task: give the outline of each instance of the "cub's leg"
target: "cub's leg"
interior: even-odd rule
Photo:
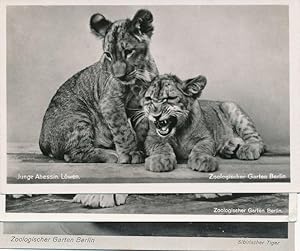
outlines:
[[[78,194],[73,198],[73,202],[78,203],[80,203],[86,207],[97,208],[105,208],[117,206],[125,204],[128,196],[128,194]]]
[[[159,136],[153,134],[149,134],[146,139],[145,142],[145,148],[146,152],[149,157],[145,159],[145,164],[146,170],[148,170],[154,172],[166,172],[175,169],[177,162],[175,154],[170,144],[166,142],[163,142]]]
[[[232,102],[225,102],[221,104],[221,108],[226,115],[234,130],[243,141],[244,142],[239,142],[239,146],[236,152],[236,158],[243,160],[255,160],[259,158],[264,151],[264,145],[263,141],[261,137],[257,131],[253,122],[247,114],[236,104]]]
[[[149,123],[147,119],[143,119],[142,121],[135,126],[135,130],[137,138],[138,146],[139,149],[144,150],[144,145],[149,129]]]
[[[200,140],[193,148],[189,156],[187,166],[193,170],[203,172],[212,172],[217,170],[218,168],[218,162],[216,158],[214,157],[215,153],[215,144],[212,138],[208,137]]]
[[[73,121],[72,125],[65,126],[62,128],[58,128],[55,130],[62,130],[55,133],[62,136],[57,138],[64,138],[64,144],[58,142],[52,143],[49,147],[45,141],[41,137],[40,143],[40,147],[43,153],[50,156],[53,156],[58,159],[63,159],[68,162],[109,162],[114,163],[118,161],[117,155],[115,151],[107,149],[95,147],[94,145],[95,139],[95,135],[94,130],[91,124],[87,122],[83,122]]]
[[[119,162],[124,164],[129,163],[135,164],[144,162],[144,157],[142,151],[139,150],[137,145],[138,145],[136,134],[133,130],[128,120],[123,102],[121,98],[111,96],[113,93],[103,98],[101,105],[101,109],[106,122],[112,134],[116,149],[119,158]]]

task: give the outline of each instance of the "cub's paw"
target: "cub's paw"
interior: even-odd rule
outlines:
[[[261,144],[257,143],[251,143],[249,144],[245,144],[241,146],[240,147],[237,151],[236,154],[237,158],[243,160],[255,160],[259,159],[260,156],[263,150],[261,146]]]
[[[219,151],[220,156],[224,158],[232,158],[235,154],[239,146],[243,145],[244,143],[244,142],[241,138],[237,137],[233,138],[231,138],[224,141],[221,145]]]
[[[148,170],[154,172],[166,172],[175,169],[177,163],[175,155],[156,154],[150,156],[146,159],[145,164],[146,170]]]
[[[10,198],[17,199],[27,197],[32,197],[32,194],[9,194],[11,195],[6,195]]]
[[[86,207],[97,208],[107,208],[121,205],[125,204],[128,194],[78,194],[73,198],[73,202],[80,203]]]
[[[133,164],[144,163],[144,155],[142,151],[133,151],[127,154],[123,153],[119,155],[119,163],[124,164]]]
[[[232,193],[217,193],[213,194],[215,193],[208,194],[205,193],[201,194],[195,194],[195,196],[197,199],[204,200],[213,200],[224,199],[230,197],[232,197]]]
[[[197,154],[193,154],[193,152],[189,157],[187,165],[188,165],[188,167],[195,171],[206,172],[213,172],[217,170],[218,168],[218,162],[216,158],[210,155]]]
[[[105,162],[108,163],[117,163],[118,161],[118,156],[116,152],[117,151],[107,149],[105,150],[106,154],[106,158]]]

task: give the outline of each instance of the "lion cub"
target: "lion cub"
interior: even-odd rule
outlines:
[[[184,81],[173,75],[163,75],[155,78],[146,92],[143,101],[142,99],[145,115],[150,122],[150,128],[145,143],[145,148],[149,157],[146,160],[146,169],[155,172],[160,172],[169,171],[175,168],[177,162],[176,159],[188,159],[187,166],[193,170],[205,172],[212,172],[218,170],[218,162],[215,157],[217,154],[224,158],[237,158],[243,160],[255,160],[259,158],[264,151],[264,144],[261,137],[255,128],[254,124],[247,114],[236,104],[232,102],[227,102],[199,100],[201,93],[205,86],[207,81],[205,77],[201,76]]]
[[[95,35],[103,40],[103,54],[99,61],[77,73],[67,80],[57,91],[53,97],[45,113],[39,140],[40,149],[44,155],[70,162],[103,162],[138,163],[144,162],[144,156],[140,150],[139,143],[144,142],[143,131],[146,136],[147,124],[143,127],[141,122],[137,133],[133,131],[128,119],[133,111],[140,109],[140,98],[139,94],[158,73],[157,67],[150,53],[150,43],[153,30],[153,17],[150,11],[141,8],[132,19],[123,19],[111,22],[98,12],[90,17],[90,28]]]

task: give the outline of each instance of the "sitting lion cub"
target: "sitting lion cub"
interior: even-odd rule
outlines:
[[[188,159],[187,166],[193,170],[205,172],[212,172],[218,170],[218,162],[215,156],[217,154],[224,158],[237,158],[243,160],[255,160],[259,158],[264,151],[264,146],[262,138],[256,130],[253,122],[239,106],[232,102],[227,102],[200,100],[198,99],[207,82],[205,77],[201,76],[184,81],[173,75],[163,75],[155,78],[146,92],[143,101],[142,99],[145,115],[150,122],[150,129],[145,142],[145,148],[149,157],[146,160],[146,169],[155,172],[161,172],[173,170],[177,163],[176,159]]]

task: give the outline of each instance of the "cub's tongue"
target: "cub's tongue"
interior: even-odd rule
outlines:
[[[170,129],[166,126],[159,129],[164,132],[170,131],[168,130]]]
[[[157,128],[158,132],[162,135],[164,136],[170,133],[170,127],[169,129],[166,125],[165,127],[159,128]]]

